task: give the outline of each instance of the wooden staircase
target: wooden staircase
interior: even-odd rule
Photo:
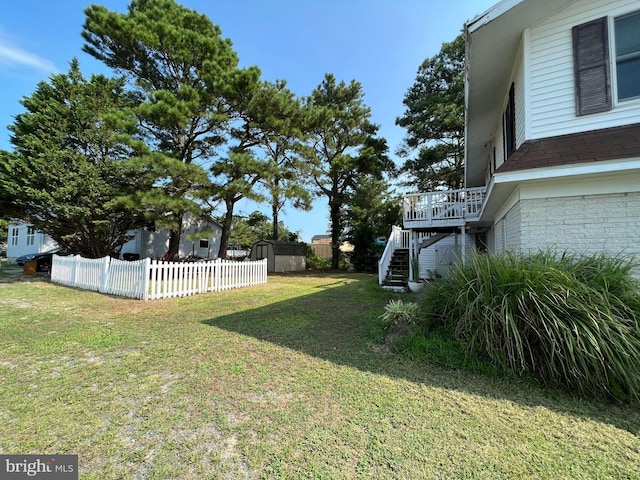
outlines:
[[[388,268],[386,277],[384,282],[384,286],[398,288],[406,288],[409,276],[409,250],[400,248],[395,250],[394,251],[390,264]]]

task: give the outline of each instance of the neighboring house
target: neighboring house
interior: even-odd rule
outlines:
[[[256,260],[267,259],[267,272],[280,272],[303,271],[306,269],[306,244],[304,243],[267,240],[262,240],[255,243],[251,249],[250,260]]]
[[[313,252],[318,258],[322,258],[329,259],[332,257],[331,242],[331,235],[314,235],[311,239],[310,247]]]
[[[332,250],[331,235],[314,235],[311,239],[311,243],[309,245],[314,254],[319,258],[330,259],[332,258]],[[350,243],[345,241],[340,245],[339,250],[344,254],[348,254],[354,252],[354,246]]]
[[[191,255],[207,258],[218,258],[222,227],[217,221],[209,223],[184,219],[183,232],[180,244],[179,257],[185,257]],[[57,243],[48,236],[25,224],[10,224],[8,232],[8,238],[7,255],[8,263],[14,263],[17,257],[27,254],[45,252],[57,247]],[[121,258],[150,258],[161,259],[168,248],[169,234],[167,230],[152,231],[141,228],[130,232],[133,238],[123,245],[121,252]],[[209,232],[200,236],[197,232]]]
[[[631,255],[640,255],[640,3],[636,0],[504,0],[466,24],[466,85],[465,190],[410,194],[403,198],[405,243],[396,235],[394,246],[417,252],[417,237],[457,231],[460,252],[476,247],[492,252],[511,251],[525,253],[549,248],[587,254],[601,253]],[[386,265],[381,261],[381,280]]]
[[[48,251],[58,247],[57,243],[47,235],[36,230],[31,226],[24,224],[10,224],[8,228],[7,255],[7,262],[11,264],[15,262],[18,257],[33,253],[40,253]]]

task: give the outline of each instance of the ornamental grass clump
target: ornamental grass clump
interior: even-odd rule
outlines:
[[[632,263],[619,257],[559,255],[549,251],[525,257],[508,253],[497,255],[479,255],[467,260],[466,265],[458,264],[447,279],[430,285],[423,298],[432,322],[441,325],[466,344],[468,352],[488,355],[497,366],[531,374],[544,384],[561,386],[584,395],[608,396],[626,401],[640,401],[640,306],[638,285],[631,275]]]
[[[415,325],[420,317],[420,309],[419,305],[413,302],[404,302],[401,300],[390,300],[388,304],[385,307],[383,314],[379,316],[385,329],[395,325],[403,324],[411,326]]]

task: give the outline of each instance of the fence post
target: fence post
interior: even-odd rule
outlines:
[[[215,267],[214,276],[214,286],[213,291],[219,291],[220,289],[221,270],[222,266],[222,261],[220,257],[218,257],[215,262],[215,264],[214,269]]]
[[[102,267],[101,280],[99,288],[99,293],[105,293],[107,290],[108,280],[109,278],[110,256],[105,256],[102,261]]]
[[[263,264],[263,269],[262,273],[263,273],[262,279],[262,283],[267,283],[267,260],[266,258],[262,260]]]
[[[149,299],[149,284],[150,280],[151,260],[148,256],[144,260],[142,271],[143,278],[141,284],[142,282],[142,299],[146,301]]]
[[[71,272],[71,283],[70,281],[71,286],[76,287],[76,277],[78,265],[78,255],[73,255],[73,260]]]

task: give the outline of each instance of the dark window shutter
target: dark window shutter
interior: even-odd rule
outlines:
[[[599,19],[573,27],[573,40],[574,62],[576,93],[576,115],[584,115],[607,111],[612,108],[609,56],[608,33],[608,23],[607,16]]]
[[[509,92],[509,97],[507,107],[504,114],[503,124],[504,126],[505,159],[508,159],[515,150],[516,141],[515,118],[515,88],[512,82]]]

